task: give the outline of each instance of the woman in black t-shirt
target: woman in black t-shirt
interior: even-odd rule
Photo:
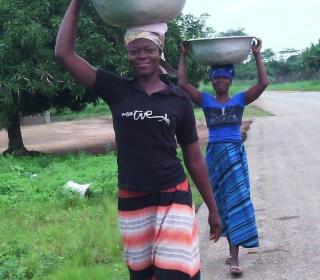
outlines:
[[[123,239],[126,259],[130,274],[130,279],[146,280],[153,279],[200,279],[200,261],[197,236],[197,229],[190,188],[176,152],[176,138],[181,147],[186,166],[191,176],[209,209],[210,239],[217,241],[220,235],[221,224],[213,194],[210,185],[206,166],[200,149],[191,102],[185,93],[179,88],[160,79],[160,69],[170,69],[161,58],[166,24],[159,24],[163,32],[154,32],[159,26],[151,26],[151,30],[132,30],[126,34],[125,39],[129,61],[136,75],[135,79],[127,79],[108,71],[96,69],[75,53],[76,27],[82,0],[72,0],[60,27],[56,44],[56,56],[79,82],[104,100],[110,107],[112,113],[118,153],[118,179],[119,195],[118,202],[120,231]]]

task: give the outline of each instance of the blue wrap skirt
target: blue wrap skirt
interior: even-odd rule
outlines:
[[[254,208],[250,196],[250,188],[247,159],[243,143],[235,143],[209,143],[207,147],[206,158],[210,179],[223,227],[222,230],[222,236],[227,237],[232,245],[248,248],[258,247],[259,245],[257,228],[255,218]]]

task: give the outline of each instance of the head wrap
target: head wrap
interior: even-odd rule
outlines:
[[[155,43],[159,47],[161,51],[161,55],[160,59],[159,68],[161,74],[167,74],[172,77],[177,77],[177,71],[170,66],[166,61],[164,55],[163,49],[164,49],[165,34],[168,29],[166,23],[157,23],[155,24],[151,24],[139,26],[131,27],[127,29],[124,38],[125,43],[126,47],[133,41],[137,39],[146,39],[150,40]]]
[[[210,70],[209,77],[210,75],[210,80],[215,79],[213,78],[224,77],[228,78],[231,80],[234,78],[235,74],[234,65],[232,64],[228,64],[226,65],[212,65]]]

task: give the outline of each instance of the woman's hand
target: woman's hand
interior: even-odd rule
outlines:
[[[215,212],[209,211],[208,221],[210,228],[210,234],[209,238],[210,240],[214,240],[214,242],[217,242],[220,237],[222,228],[222,226],[220,218],[217,212]]]
[[[187,41],[183,41],[180,46],[181,55],[182,54],[185,56],[188,54],[190,47],[188,42]]]
[[[253,55],[255,55],[259,54],[262,46],[262,40],[259,38],[254,38],[253,44],[252,47],[252,51]]]

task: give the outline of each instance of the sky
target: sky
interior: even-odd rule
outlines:
[[[310,47],[311,43],[318,43],[320,38],[320,0],[223,0],[187,0],[182,14],[192,14],[196,16],[205,13],[210,15],[207,21],[207,25],[213,27],[218,33],[230,29],[244,28],[244,30],[248,35],[258,37],[262,39],[263,49],[271,48],[275,52],[290,48],[301,50]]]

